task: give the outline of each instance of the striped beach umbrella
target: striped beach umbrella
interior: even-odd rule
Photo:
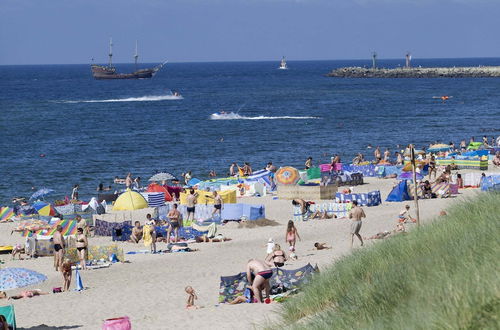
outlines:
[[[296,168],[288,166],[284,167],[282,167],[276,172],[275,177],[276,181],[281,184],[287,185],[291,185],[295,184],[299,181],[300,177],[299,172]]]
[[[0,210],[0,222],[5,222],[7,221],[14,216],[15,216],[14,210],[12,208],[8,207],[1,207]]]
[[[48,229],[41,229],[34,231],[26,230],[22,236],[28,237],[32,237],[35,233],[37,236],[53,236],[57,230],[57,226],[61,224],[62,230],[61,234],[64,236],[77,235],[77,220],[59,220],[53,225]]]
[[[32,205],[38,213],[39,215],[46,216],[53,216],[56,214],[55,210],[52,206],[51,204],[45,202],[39,201],[40,202],[36,202]]]

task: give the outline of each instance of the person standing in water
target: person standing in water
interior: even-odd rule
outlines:
[[[79,185],[77,184],[75,184],[72,190],[71,199],[72,200],[78,200],[78,191]]]
[[[362,218],[366,218],[366,216],[363,209],[362,208],[358,206],[358,202],[355,200],[351,202],[353,206],[349,214],[349,219],[352,219],[351,228],[351,249],[353,246],[354,236],[357,236],[361,243],[361,247],[364,244],[361,235],[359,234],[362,224]]]
[[[305,170],[306,170],[310,169],[313,165],[312,163],[313,159],[312,157],[308,157],[305,163]]]

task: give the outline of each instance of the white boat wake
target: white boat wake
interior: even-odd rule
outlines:
[[[258,116],[243,116],[233,112],[228,112],[230,113],[214,113],[210,115],[210,119],[213,120],[263,120],[286,119],[320,119],[320,117],[306,116],[262,116],[264,115]]]
[[[177,100],[181,100],[184,98],[180,95],[163,95],[159,96],[151,96],[135,97],[115,99],[90,100],[73,100],[61,101],[57,103],[102,103],[123,102],[142,102],[147,101],[149,102],[154,101]]]

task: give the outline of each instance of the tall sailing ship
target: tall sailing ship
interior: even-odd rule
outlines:
[[[106,66],[93,64],[91,66],[92,74],[95,79],[143,79],[152,78],[162,67],[166,62],[160,64],[153,68],[137,69],[138,55],[137,40],[136,45],[134,58],[135,62],[135,71],[131,73],[117,73],[115,67],[113,66],[112,59],[113,54],[112,53],[112,40],[110,37],[109,50],[109,64]]]

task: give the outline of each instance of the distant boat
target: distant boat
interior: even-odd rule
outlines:
[[[136,46],[134,58],[135,60],[135,71],[131,73],[117,73],[115,68],[112,63],[112,40],[110,37],[109,52],[109,64],[106,66],[92,64],[91,67],[92,73],[94,78],[99,80],[104,79],[143,79],[152,78],[162,67],[166,62],[163,63],[153,68],[137,69],[138,51],[136,41]]]
[[[279,69],[283,70],[287,70],[288,69],[285,57],[283,56],[280,63]]]

